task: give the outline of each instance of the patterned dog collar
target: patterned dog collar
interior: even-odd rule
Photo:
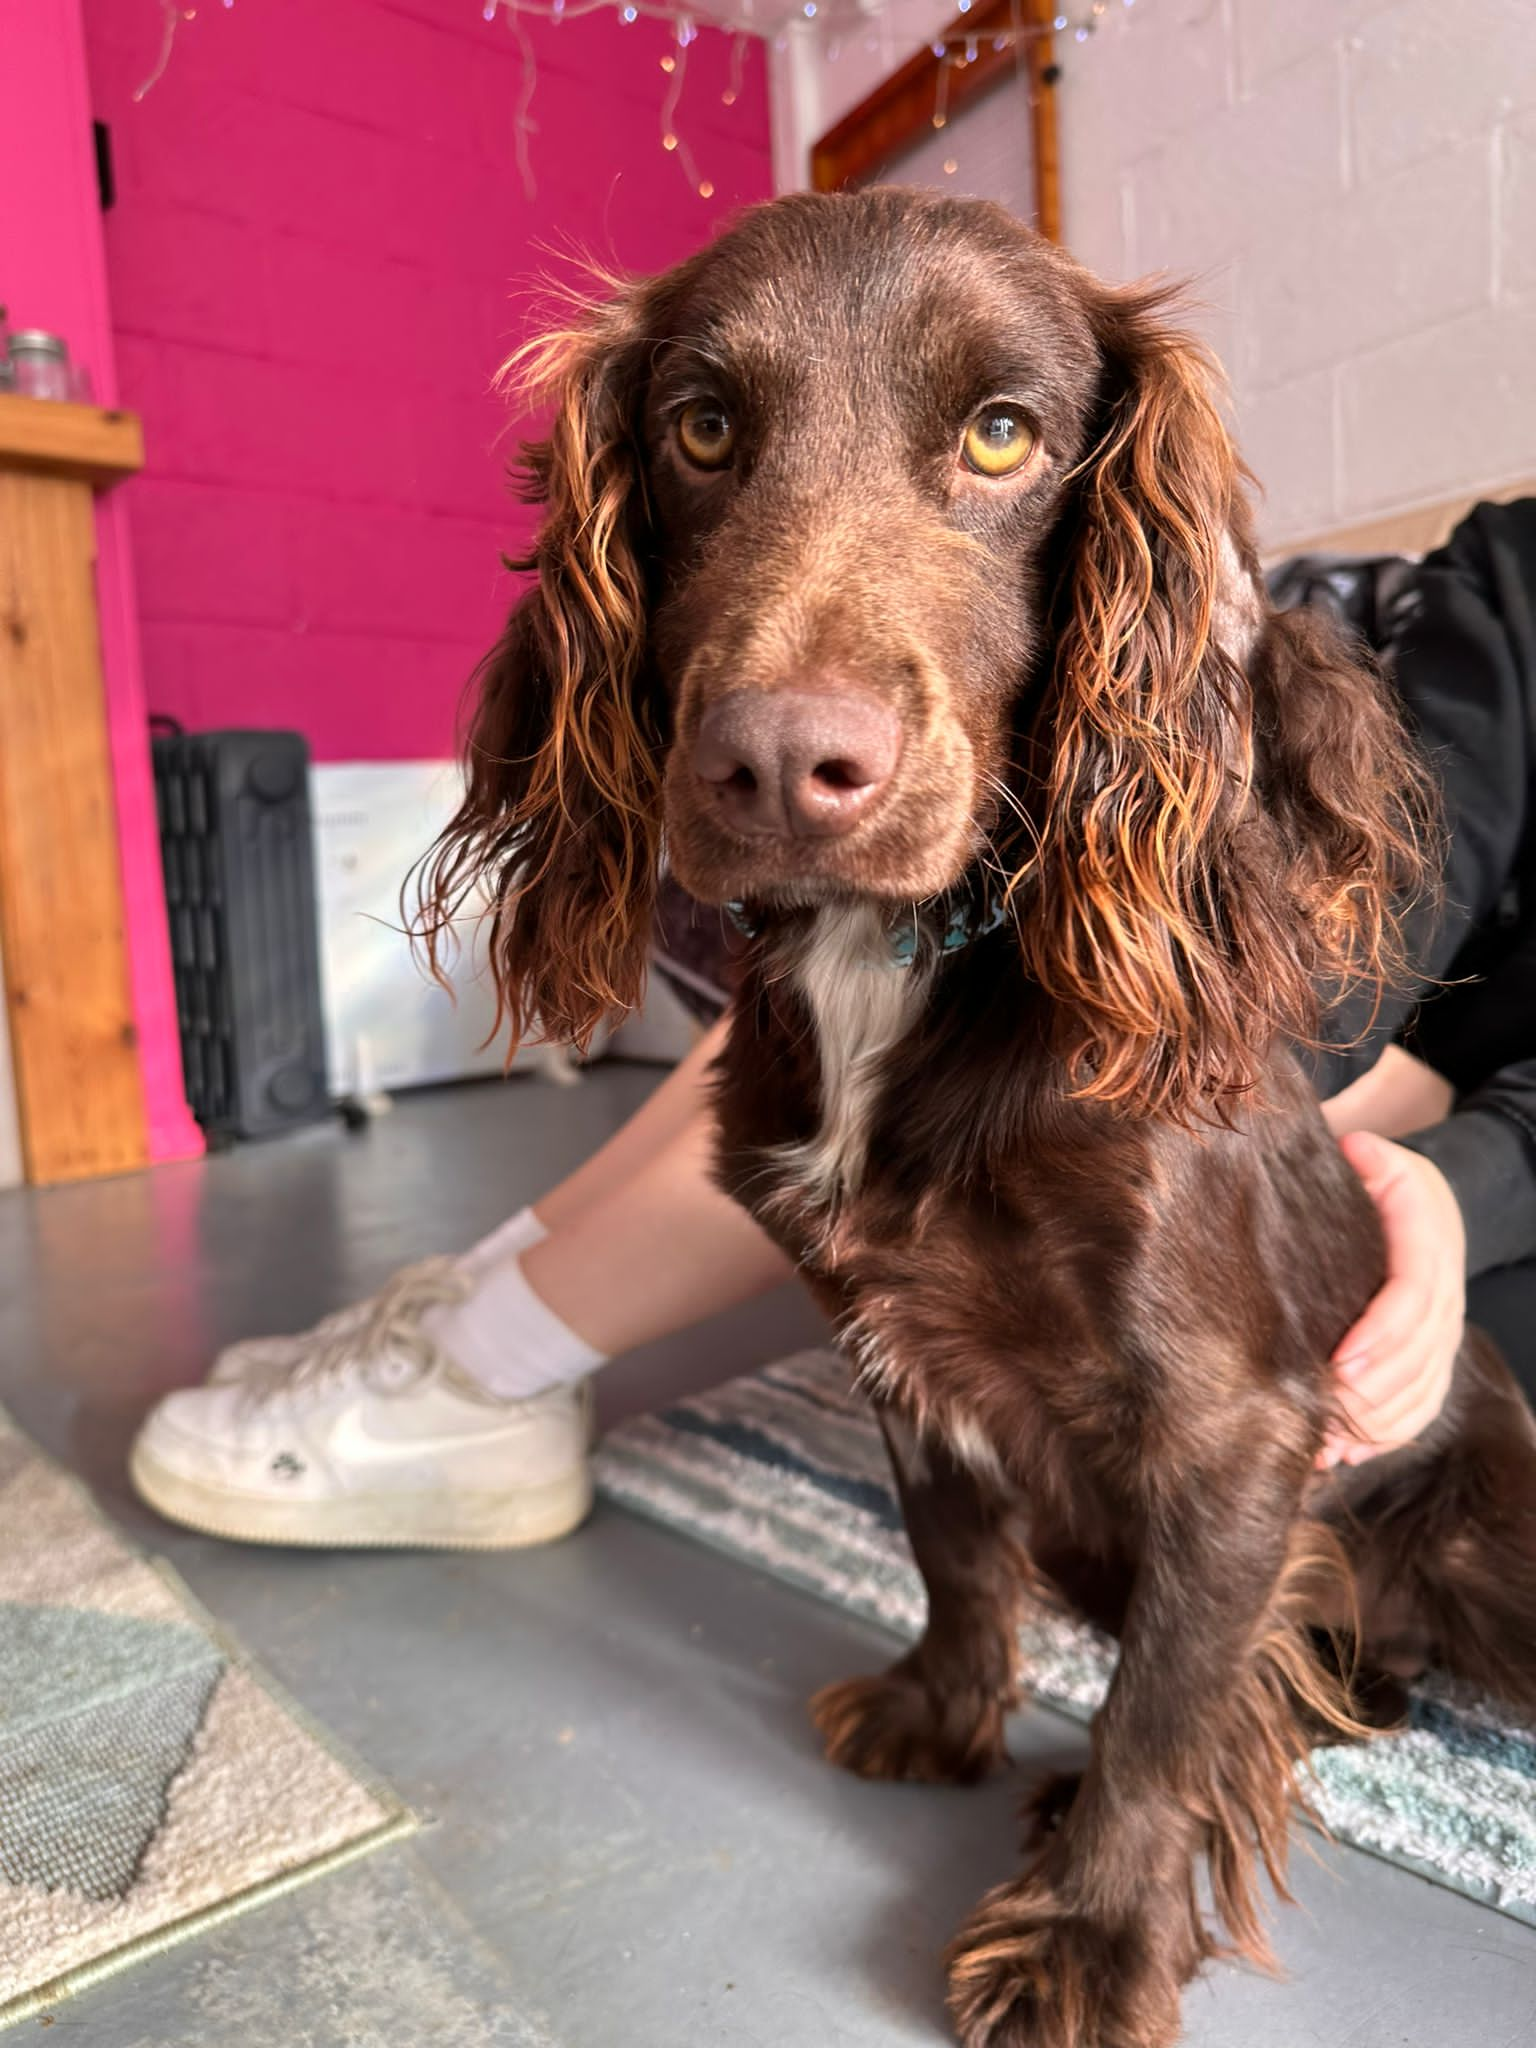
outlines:
[[[1004,903],[991,901],[979,906],[970,900],[960,900],[952,905],[938,942],[940,954],[953,953],[1001,927],[1007,919]],[[909,914],[889,933],[893,963],[899,966],[909,966],[916,957],[923,928],[919,914]]]
[[[979,906],[971,899],[960,899],[951,905],[942,932],[938,934],[938,951],[949,955],[1000,928],[1007,921],[1006,905],[995,900]],[[888,933],[892,966],[909,967],[918,955],[920,938],[928,928],[920,911],[906,913]],[[732,900],[723,907],[737,930],[750,940],[760,936],[764,928],[762,921],[753,915],[744,901]]]

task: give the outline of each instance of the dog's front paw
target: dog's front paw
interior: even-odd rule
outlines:
[[[1115,1929],[1069,1909],[1043,1878],[1031,1877],[998,1887],[988,1895],[952,1945],[947,1956],[950,2010],[963,2048],[1168,2048],[1180,2035],[1177,1977],[1152,1951],[1140,1928]]]
[[[866,1778],[960,1784],[976,1782],[1007,1762],[1004,1729],[1007,1701],[976,1691],[934,1691],[907,1659],[885,1673],[828,1686],[812,1699],[811,1712],[831,1762]]]

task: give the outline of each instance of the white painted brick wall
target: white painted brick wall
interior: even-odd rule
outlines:
[[[1536,435],[1531,414],[1536,403],[1536,298],[1523,304],[1491,305],[1462,320],[1428,328],[1400,342],[1345,362],[1339,369],[1338,455],[1342,496],[1350,512],[1427,502],[1502,481],[1536,476]],[[1349,485],[1367,479],[1371,496],[1349,501]]]
[[[1487,139],[1480,137],[1448,149],[1278,225],[1243,266],[1237,294],[1242,352],[1229,371],[1247,389],[1257,389],[1366,352],[1379,344],[1419,331],[1426,323],[1473,311],[1487,303],[1493,271],[1494,219],[1490,199],[1492,165]]]
[[[1320,534],[1335,523],[1336,405],[1334,373],[1330,367],[1245,397],[1238,426],[1244,453],[1262,492],[1256,505],[1261,530],[1268,537],[1282,530],[1291,537]]]
[[[1404,0],[1370,13],[1348,40],[1347,53],[1353,141],[1360,178],[1366,180],[1472,135],[1487,136],[1511,113],[1536,103],[1536,7],[1527,0]]]
[[[1240,438],[1266,492],[1259,514],[1266,544],[1280,545],[1383,513],[1536,474],[1536,0],[1157,0],[1143,0],[1087,45],[1063,50],[1063,175],[1069,242],[1088,265],[1114,277],[1161,269],[1194,277],[1202,329],[1228,365]],[[1176,131],[1150,141],[1123,114],[1128,94],[1196,105]],[[1229,97],[1215,108],[1199,104],[1212,78],[1227,78]]]
[[[1271,77],[1259,96],[1230,103],[1190,125],[1164,144],[1123,159],[1130,196],[1131,242],[1125,258],[1136,271],[1171,268],[1201,272],[1258,254],[1257,223],[1272,231],[1294,213],[1315,219],[1336,208],[1345,187],[1341,139],[1341,80],[1334,52],[1323,48]],[[1098,47],[1073,54],[1082,72],[1072,98],[1099,90],[1089,68],[1113,43],[1117,62],[1151,57],[1155,16],[1119,34],[1104,34]],[[1087,174],[1071,127],[1064,132],[1064,197],[1069,240],[1074,234],[1070,213],[1074,177]],[[1160,29],[1170,41],[1195,41],[1209,31]],[[1156,94],[1156,78],[1141,76],[1141,90]]]
[[[1498,153],[1496,221],[1499,240],[1496,256],[1497,293],[1502,299],[1536,298],[1536,112],[1511,120],[1496,137]]]
[[[1360,20],[1381,8],[1382,0],[1231,0],[1230,11],[1237,82],[1243,94],[1251,93],[1269,74],[1285,68],[1356,27]],[[1461,0],[1446,0],[1449,6],[1461,5]]]
[[[1384,513],[1536,475],[1536,0],[1139,0],[1132,11],[1112,3],[1101,31],[1088,44],[1059,43],[1064,187],[1068,242],[1087,265],[1115,279],[1160,269],[1192,278],[1197,325],[1228,366],[1240,436],[1265,489],[1260,526],[1273,547]],[[846,50],[836,65],[802,54],[794,100],[802,149],[953,10],[947,0],[903,0],[894,51]]]

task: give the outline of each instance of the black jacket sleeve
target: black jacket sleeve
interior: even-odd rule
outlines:
[[[1464,970],[1469,939],[1504,915],[1536,921],[1536,902],[1520,902],[1513,888],[1527,844],[1536,718],[1536,499],[1507,506],[1480,505],[1404,586],[1389,622],[1386,653],[1401,697],[1441,782],[1448,839],[1443,903],[1436,921],[1419,918],[1420,955],[1432,983]],[[1450,1119],[1408,1142],[1443,1169],[1466,1219],[1469,1273],[1536,1255],[1536,1007],[1530,975],[1494,973],[1478,992],[1482,1009],[1503,1005],[1502,1037],[1523,1055],[1468,1088]],[[1332,1086],[1362,1070],[1408,1020],[1412,995],[1388,1005]],[[1457,1029],[1453,990],[1446,995],[1442,1048],[1452,1053]]]
[[[1468,1276],[1536,1256],[1536,1063],[1535,1059],[1505,1068],[1486,1085],[1461,1101],[1447,1120],[1404,1141],[1432,1161],[1443,1171],[1457,1198],[1466,1227]]]

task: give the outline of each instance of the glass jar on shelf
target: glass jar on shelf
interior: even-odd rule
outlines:
[[[8,357],[14,391],[21,395],[42,399],[68,401],[76,396],[76,383],[66,344],[61,337],[36,328],[13,331],[9,338]]]

